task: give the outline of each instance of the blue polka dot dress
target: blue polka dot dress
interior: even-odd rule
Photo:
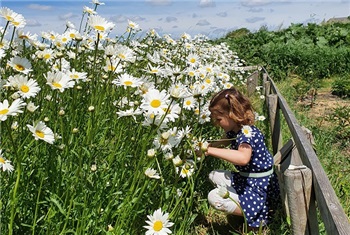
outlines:
[[[274,173],[270,175],[259,178],[247,177],[243,176],[236,172],[232,172],[232,185],[239,196],[240,204],[245,214],[247,221],[249,227],[259,227],[260,224],[267,225],[271,219],[273,211],[280,202],[279,188],[277,175]],[[264,141],[264,137],[260,130],[254,126],[244,126],[242,130],[237,133],[232,132],[227,132],[226,134],[228,138],[235,138],[231,143],[231,149],[238,149],[238,146],[243,143],[248,143],[252,148],[252,156],[250,162],[245,166],[235,166],[238,171],[243,172],[256,173],[269,171],[273,166],[274,161],[272,156],[267,149]]]

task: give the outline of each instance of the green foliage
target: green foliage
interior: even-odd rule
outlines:
[[[318,79],[329,77],[331,75],[341,75],[350,70],[350,23],[344,24],[336,23],[319,25],[312,23],[306,25],[298,24],[292,24],[286,29],[278,31],[269,31],[263,28],[256,32],[250,33],[238,34],[243,29],[240,29],[228,34],[226,38],[219,39],[217,42],[225,41],[230,45],[231,49],[237,52],[240,57],[245,59],[248,63],[253,65],[260,64],[267,68],[271,76],[276,80],[286,79],[289,74],[295,74],[302,77],[307,77],[312,76]],[[231,37],[237,34],[241,35],[238,37]]]
[[[341,76],[335,78],[332,84],[332,94],[336,95],[343,98],[350,97],[350,76],[348,73],[347,75]]]
[[[332,112],[326,116],[326,119],[332,123],[333,125],[334,132],[338,142],[339,142],[341,146],[346,147],[350,142],[350,117],[349,119],[350,113],[350,107],[348,106],[338,106],[340,107],[332,108],[334,109],[330,111]]]

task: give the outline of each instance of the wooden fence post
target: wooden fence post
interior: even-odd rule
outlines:
[[[257,71],[254,72],[250,75],[247,77],[246,86],[247,84],[247,92],[248,96],[251,96],[256,90],[256,88],[258,85],[259,72]]]
[[[293,234],[298,235],[308,234],[313,235],[318,234],[318,230],[316,231],[311,231],[311,227],[309,224],[309,210],[311,194],[312,184],[312,173],[310,169],[305,166],[297,166],[291,165],[284,173],[285,188],[287,195],[289,210]]]
[[[271,94],[267,96],[267,102],[269,111],[270,127],[271,125],[272,140],[273,154],[275,155],[282,146],[281,124],[280,117],[280,113],[278,107],[278,98],[276,94]]]

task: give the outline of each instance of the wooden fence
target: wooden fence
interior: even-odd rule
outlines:
[[[326,232],[330,235],[350,235],[350,225],[349,220],[343,209],[315,152],[312,145],[314,140],[310,131],[299,124],[284,98],[280,93],[274,82],[263,67],[250,67],[246,70],[256,69],[247,79],[248,94],[252,92],[262,79],[270,123],[271,128],[272,146],[275,163],[275,168],[280,181],[281,197],[283,202],[285,214],[290,218],[292,233],[296,235],[308,234],[313,235],[320,234],[318,216],[323,221]],[[281,127],[281,117],[287,123],[290,133],[287,133],[292,136],[286,143],[282,142],[283,133]]]

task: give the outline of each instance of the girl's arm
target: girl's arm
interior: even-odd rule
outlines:
[[[210,146],[208,148],[206,152],[205,153],[206,157],[208,155],[227,161],[236,165],[244,166],[248,164],[251,158],[252,153],[252,149],[250,145],[246,143],[243,143],[239,145],[238,150],[229,149],[223,148],[218,148]]]

